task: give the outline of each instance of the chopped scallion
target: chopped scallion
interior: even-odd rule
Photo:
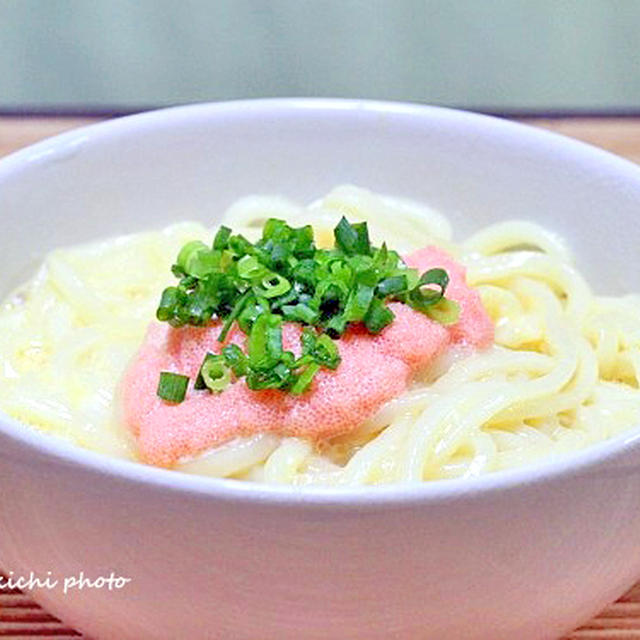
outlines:
[[[229,368],[226,364],[223,356],[215,356],[211,354],[207,354],[200,370],[198,378],[210,390],[214,392],[221,392],[231,383],[231,373]]]
[[[320,364],[316,363],[310,363],[304,370],[293,385],[291,389],[291,394],[299,395],[308,390],[315,376],[320,368]]]
[[[393,321],[394,315],[392,311],[388,308],[384,302],[375,297],[364,319],[365,325],[370,332],[375,334],[379,333],[388,325]]]
[[[213,243],[213,250],[222,250],[226,249],[227,245],[232,232],[231,229],[225,226],[221,226],[215,236]]]
[[[292,287],[289,281],[281,275],[272,273],[267,276],[262,280],[260,289],[259,290],[259,294],[267,298],[273,298],[285,294]]]
[[[445,298],[444,298],[435,304],[428,307],[427,312],[428,317],[437,322],[444,325],[449,325],[454,324],[458,321],[460,313],[460,308],[458,302]]]
[[[195,382],[195,388],[221,392],[234,380],[244,378],[250,389],[278,389],[297,394],[305,392],[321,368],[334,369],[340,365],[340,354],[337,340],[353,323],[362,323],[371,334],[379,333],[393,321],[394,315],[387,303],[393,301],[404,303],[442,324],[452,324],[460,317],[457,303],[444,297],[450,278],[444,269],[434,268],[422,274],[406,265],[398,253],[383,245],[378,248],[371,246],[366,222],[351,223],[344,216],[334,229],[335,247],[328,249],[315,248],[312,226],[292,227],[282,220],[271,218],[264,223],[261,239],[254,243],[222,225],[210,246],[199,240],[185,244],[171,269],[179,283],[163,291],[156,313],[158,320],[169,322],[173,327],[205,326],[212,320],[223,321],[218,341],[225,342],[234,323],[248,336],[246,352],[236,344],[225,345],[220,355],[207,353]],[[187,391],[188,377],[163,371],[158,386],[158,395],[171,402],[182,402]],[[300,337],[302,352],[299,358],[283,347],[283,326],[286,321],[306,325]]]
[[[177,264],[183,272],[189,275],[195,275],[190,273],[189,267],[194,261],[198,254],[209,251],[208,247],[201,241],[192,241],[183,246],[183,247],[179,253],[177,260]]]
[[[161,372],[157,389],[157,395],[165,401],[178,404],[182,402],[185,398],[189,380],[188,376],[183,375],[171,372],[165,372]]]

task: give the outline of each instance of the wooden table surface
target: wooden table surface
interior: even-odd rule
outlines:
[[[551,119],[529,119],[527,123],[564,134],[603,148],[640,164],[640,118],[555,118]],[[0,591],[0,639],[21,639],[80,640],[81,636],[42,610],[26,596],[18,592]],[[640,581],[634,588],[619,600],[605,609],[600,615],[570,635],[564,640],[640,640]],[[43,138],[96,121],[96,119],[12,117],[0,117],[0,157]]]

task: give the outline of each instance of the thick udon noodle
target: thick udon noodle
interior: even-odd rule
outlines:
[[[555,235],[530,222],[516,221],[491,225],[460,244],[453,243],[450,226],[443,216],[418,204],[376,195],[354,187],[340,187],[305,209],[273,197],[248,197],[229,209],[223,223],[254,239],[267,217],[280,217],[296,224],[313,223],[319,243],[327,243],[340,216],[369,221],[373,241],[386,243],[404,253],[428,244],[442,245],[468,268],[468,283],[477,288],[496,328],[496,345],[483,353],[449,352],[410,389],[352,432],[317,446],[303,439],[261,434],[233,441],[177,466],[185,472],[275,483],[350,485],[414,481],[471,476],[524,465],[585,447],[640,424],[640,296],[607,297],[594,295],[573,265],[565,244]],[[183,243],[196,238],[211,240],[212,232],[195,223],[180,223],[157,232],[143,233],[52,252],[34,279],[11,297],[0,309],[0,407],[15,418],[87,448],[114,456],[135,459],[135,445],[123,428],[116,409],[118,382],[154,314],[160,292],[170,279],[169,266]]]

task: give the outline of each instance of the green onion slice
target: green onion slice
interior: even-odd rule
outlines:
[[[232,233],[231,229],[223,225],[219,229],[214,239],[213,244],[213,250],[223,250],[227,248],[229,239]]]
[[[241,377],[247,374],[248,366],[247,357],[239,346],[235,344],[230,344],[223,348],[222,353],[228,367],[230,367],[236,377]]]
[[[231,369],[226,365],[225,356],[208,353],[204,359],[193,388],[201,390],[207,388],[214,392],[222,392],[231,382]]]
[[[394,320],[394,313],[387,307],[385,303],[378,298],[374,298],[370,307],[364,319],[365,325],[370,332],[375,334],[379,333]]]
[[[209,252],[209,248],[201,241],[197,240],[188,243],[182,247],[177,259],[177,264],[179,268],[183,270],[186,274],[191,275],[189,267],[200,253],[205,253]]]
[[[225,320],[223,327],[218,337],[218,342],[224,342],[235,320],[240,316],[251,296],[251,292],[247,290],[237,301],[232,311]]]
[[[165,401],[178,404],[184,401],[190,377],[176,373],[163,371],[161,372],[157,389],[157,395]]]
[[[446,271],[440,268],[433,268],[424,273],[420,278],[418,285],[421,289],[422,295],[431,294],[435,294],[436,298],[436,301],[442,299],[449,282],[449,277]],[[435,285],[438,287],[439,291],[429,288],[428,285]]]
[[[445,298],[444,298],[435,304],[428,307],[426,313],[428,317],[437,322],[444,325],[452,325],[459,321],[460,309],[458,302]]]
[[[290,282],[285,278],[279,274],[271,273],[263,278],[261,283],[262,287],[258,289],[258,294],[268,298],[272,298],[283,295],[289,291],[291,287]]]
[[[244,255],[237,263],[237,271],[240,278],[251,281],[258,280],[262,280],[269,272],[267,268],[259,262],[255,256],[249,255]]]
[[[320,368],[320,364],[316,363],[311,363],[305,368],[291,388],[291,393],[298,396],[308,390],[315,376]]]

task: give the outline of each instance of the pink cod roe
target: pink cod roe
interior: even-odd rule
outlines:
[[[285,436],[299,436],[320,440],[343,434],[355,429],[388,401],[404,392],[417,371],[423,370],[451,344],[463,344],[478,348],[487,347],[493,340],[493,327],[477,293],[466,284],[465,269],[439,248],[427,247],[407,256],[406,263],[422,272],[434,267],[445,268],[451,277],[446,296],[457,301],[461,309],[460,321],[449,327],[442,326],[404,304],[394,302],[389,305],[395,315],[394,322],[377,335],[371,335],[361,326],[353,326],[337,341],[342,362],[335,371],[321,369],[313,380],[311,389],[299,397],[279,390],[251,391],[242,378],[220,394],[189,390],[185,401],[177,405],[166,403],[155,394],[160,371],[172,371],[190,376],[194,381],[206,352],[219,353],[224,346],[232,342],[244,348],[247,337],[237,327],[231,330],[223,344],[216,341],[222,327],[219,322],[205,328],[188,327],[175,329],[163,322],[150,324],[145,340],[124,376],[122,394],[125,423],[137,440],[140,458],[154,465],[171,466],[183,458],[192,456],[237,437],[269,432]],[[301,325],[286,323],[283,328],[283,347],[298,354]]]

